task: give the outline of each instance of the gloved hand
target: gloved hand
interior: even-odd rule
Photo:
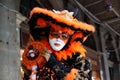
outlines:
[[[34,42],[29,43],[24,50],[24,53],[22,55],[22,65],[23,65],[29,70],[33,69],[32,68],[32,66],[37,65],[39,66],[40,69],[44,64],[47,64],[45,63],[49,60],[50,56],[50,52],[51,53],[44,45],[43,43],[42,45],[42,43],[38,41],[34,41]]]
[[[47,62],[49,60],[52,52],[45,47],[41,52],[41,54],[46,60]]]

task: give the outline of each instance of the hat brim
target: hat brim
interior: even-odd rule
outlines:
[[[60,27],[67,27],[75,31],[78,31],[79,33],[79,31],[84,33],[85,36],[89,34],[94,32],[95,30],[94,26],[81,21],[79,21],[76,19],[69,20],[62,16],[60,16],[52,11],[50,10],[45,9],[37,7],[36,7],[31,11],[30,16],[30,20],[34,21],[32,20],[33,19],[38,19],[36,20],[35,21],[38,22],[36,21],[40,18],[41,18],[48,22],[54,23],[60,25],[62,26]],[[35,24],[38,25],[40,24]]]

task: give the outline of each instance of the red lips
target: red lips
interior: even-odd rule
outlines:
[[[60,44],[58,43],[54,43],[55,46],[60,46]]]

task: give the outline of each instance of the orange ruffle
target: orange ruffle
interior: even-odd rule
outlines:
[[[63,60],[61,59],[67,60],[67,57],[70,57],[71,58],[73,54],[73,53],[78,52],[84,57],[86,56],[86,51],[79,41],[77,42],[75,42],[75,41],[70,44],[67,49],[60,51],[56,51],[52,50],[48,42],[44,40],[45,41],[41,41],[46,47],[54,53],[59,61]]]

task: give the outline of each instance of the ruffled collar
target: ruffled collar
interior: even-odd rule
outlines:
[[[43,40],[44,41],[41,41],[46,47],[47,48],[53,52],[59,61],[63,60],[61,59],[67,60],[67,57],[70,57],[71,58],[74,53],[75,55],[75,52],[79,52],[84,58],[86,55],[86,51],[82,45],[81,46],[80,42],[75,42],[75,41],[70,44],[67,49],[60,51],[55,51],[52,49],[47,41]]]

